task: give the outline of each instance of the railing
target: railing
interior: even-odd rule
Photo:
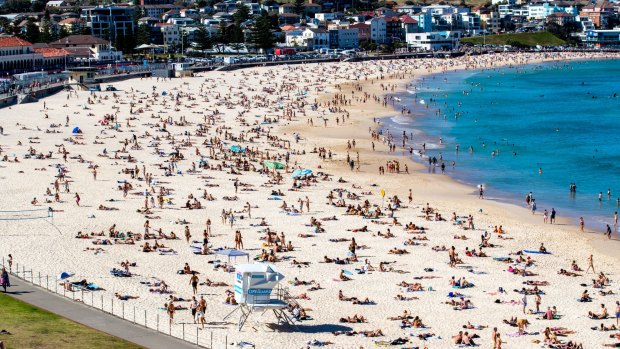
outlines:
[[[218,338],[214,337],[213,331],[208,331],[208,326],[202,331],[197,324],[183,322],[171,323],[165,310],[157,311],[142,309],[138,307],[126,305],[126,301],[120,300],[114,296],[100,291],[91,291],[82,289],[77,291],[70,291],[61,285],[55,276],[51,276],[28,268],[22,263],[14,263],[10,269],[3,256],[2,261],[2,267],[6,268],[12,276],[50,292],[83,304],[88,307],[114,316],[140,326],[154,330],[161,334],[173,337],[187,342],[200,348],[228,348],[228,336],[224,334]]]

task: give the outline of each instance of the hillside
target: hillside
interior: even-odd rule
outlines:
[[[506,34],[481,36],[465,38],[461,40],[462,43],[481,44],[486,43],[488,45],[501,45],[524,46],[532,47],[537,45],[546,46],[557,46],[565,44],[566,42],[549,32],[537,32],[535,33],[522,33]]]

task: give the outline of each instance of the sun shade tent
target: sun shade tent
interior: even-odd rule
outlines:
[[[296,178],[310,175],[311,173],[312,175],[312,170],[308,169],[296,169],[292,174],[292,178]]]
[[[76,126],[72,131],[73,134],[83,133],[82,132],[80,128]]]
[[[240,250],[234,249],[223,249],[225,250],[220,250],[215,252],[216,255],[221,255],[226,256],[228,257],[228,261],[230,264],[230,258],[243,257],[244,257],[244,255],[249,263],[249,254],[246,252]]]
[[[279,162],[271,161],[264,161],[264,166],[270,169],[282,169],[286,166],[285,165]]]

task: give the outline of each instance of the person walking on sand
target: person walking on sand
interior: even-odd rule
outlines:
[[[502,343],[500,334],[498,332],[496,338],[497,339],[496,341],[495,348],[493,349],[501,349],[501,343]]]
[[[13,259],[12,254],[9,254],[8,256],[9,272],[10,274],[12,271]]]
[[[175,310],[176,310],[174,305],[172,301],[166,306],[167,313],[169,316],[169,324],[172,325],[173,323]]]
[[[593,273],[596,273],[595,270],[593,263],[593,255],[591,254],[588,259],[588,267],[586,271],[587,274],[589,270],[592,269]]]
[[[238,229],[235,234],[235,241],[234,239],[235,245],[235,249],[243,249],[243,242],[241,233]]]
[[[186,225],[185,228],[184,232],[187,243],[190,243],[191,234],[190,231],[189,226]]]
[[[80,206],[80,201],[81,199],[78,193],[76,193],[74,197],[76,201],[77,206]]]
[[[616,327],[620,327],[620,301],[616,301],[616,309],[615,313],[616,319]]]
[[[554,224],[555,223],[556,213],[555,209],[553,208],[552,208],[550,216],[550,224]]]
[[[190,279],[190,284],[192,287],[194,296],[197,294],[198,288],[197,288],[199,280],[198,277],[194,271]]]
[[[580,217],[579,219],[579,223],[581,232],[584,232],[585,221],[584,221],[583,217]]]

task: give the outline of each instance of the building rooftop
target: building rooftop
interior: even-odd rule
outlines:
[[[69,36],[50,43],[50,45],[54,46],[65,45],[80,46],[98,44],[105,44],[105,45],[109,44],[109,41],[94,36],[88,35],[71,35]]]
[[[36,53],[42,54],[44,58],[65,57],[63,56],[72,55],[69,51],[62,49],[46,47],[42,47],[44,48],[33,48]]]
[[[18,37],[12,36],[3,36],[5,37],[0,37],[0,47],[15,47],[32,46],[32,43],[29,42]]]

